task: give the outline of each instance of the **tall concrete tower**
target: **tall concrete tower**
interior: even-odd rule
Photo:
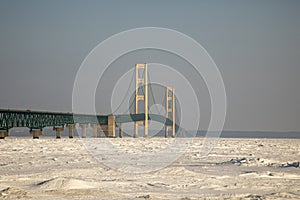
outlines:
[[[136,85],[135,90],[135,114],[139,114],[139,103],[143,101],[144,103],[144,108],[145,120],[143,121],[136,121],[135,124],[135,130],[134,137],[138,137],[138,129],[139,125],[144,125],[144,136],[147,137],[148,137],[148,90],[148,77],[147,64],[136,64],[135,70],[136,74],[136,78],[135,81]]]

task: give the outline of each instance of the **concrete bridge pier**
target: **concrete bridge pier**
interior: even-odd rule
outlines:
[[[73,138],[74,136],[74,134],[75,124],[71,124],[67,125],[67,126],[69,130],[69,138]]]
[[[112,138],[116,137],[115,130],[116,129],[115,116],[113,115],[109,115],[108,118],[108,126],[107,137],[114,137]]]
[[[93,124],[92,127],[92,137],[96,137],[95,138],[97,137],[97,133],[98,125],[97,124]]]
[[[108,125],[100,125],[102,131],[105,137],[107,137],[108,127]]]
[[[102,129],[101,125],[98,125],[97,128],[98,128],[97,131],[97,135],[98,137],[102,137],[105,136],[104,131]]]
[[[53,127],[53,130],[57,131],[56,132],[56,138],[59,139],[61,138],[61,132],[64,131],[64,127]]]
[[[134,127],[134,136],[132,137],[137,138],[138,138],[138,129],[139,125],[136,121]]]
[[[0,134],[0,139],[4,139],[4,138],[9,136],[9,134],[10,136],[9,131],[1,131]]]
[[[119,127],[119,137],[122,138],[123,137],[123,133],[122,124],[120,124]]]
[[[82,124],[81,126],[80,124],[82,131],[82,138],[86,138],[87,128],[87,124]]]
[[[169,127],[167,125],[165,128],[165,138],[168,138]]]
[[[30,130],[30,134],[34,135],[33,136],[33,139],[39,139],[39,136],[42,135],[42,130],[38,130],[34,129],[32,130]]]
[[[172,132],[171,137],[174,138],[176,134],[175,133],[175,128],[172,128],[175,126],[169,127],[171,126],[166,126],[165,129],[165,138],[168,138],[170,128]]]
[[[173,124],[172,133],[172,138],[175,138],[175,134],[176,136],[175,131],[175,126]],[[174,124],[175,124],[175,123],[174,122]]]

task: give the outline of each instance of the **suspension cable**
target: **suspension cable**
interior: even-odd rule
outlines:
[[[158,110],[157,105],[156,107],[156,102],[154,97],[153,90],[151,84],[150,85],[151,94],[153,101],[154,106],[155,104],[155,108],[159,115],[161,115],[161,110]],[[151,83],[150,76],[149,72],[146,73],[148,73],[148,77],[149,83]],[[164,99],[165,101],[165,98]]]
[[[116,113],[119,109],[121,106],[125,101],[124,101],[128,94],[134,78],[134,71],[133,71],[131,80],[126,92],[121,102],[118,107],[117,107],[113,113]],[[126,113],[128,111],[127,109]]]

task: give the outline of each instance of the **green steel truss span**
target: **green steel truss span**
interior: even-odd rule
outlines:
[[[108,115],[101,115],[81,114],[67,113],[51,112],[15,110],[8,110],[0,109],[0,130],[8,130],[14,127],[27,127],[31,129],[42,129],[45,127],[50,127],[63,126],[71,124],[93,124],[108,125]],[[145,116],[144,112],[139,114],[125,114],[115,115],[115,123],[127,123],[137,121],[145,121]],[[173,121],[163,116],[155,114],[149,114],[148,119],[162,123],[166,125],[171,125]],[[175,125],[176,132],[178,129],[180,125],[176,124]]]
[[[96,115],[76,114],[70,113],[48,112],[33,111],[11,110],[6,110],[0,109],[0,130],[8,130],[14,127],[27,127],[31,129],[41,129],[45,127],[58,126],[62,126],[70,124],[77,124],[75,123],[84,124],[100,124],[100,125],[108,123],[108,116],[100,115],[94,116]]]

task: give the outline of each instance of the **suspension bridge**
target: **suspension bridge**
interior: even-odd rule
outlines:
[[[173,87],[165,87],[165,115],[149,113],[149,89],[152,95],[153,101],[155,101],[151,86],[148,82],[149,77],[147,64],[135,64],[135,97],[131,105],[135,106],[133,113],[98,115],[70,113],[50,112],[46,112],[26,110],[10,110],[0,109],[0,139],[10,136],[10,129],[16,127],[27,127],[32,135],[34,139],[38,139],[43,133],[43,128],[48,127],[52,127],[56,134],[56,138],[61,138],[62,131],[67,127],[69,130],[69,138],[73,138],[76,124],[78,124],[82,129],[80,137],[84,138],[87,137],[87,129],[90,125],[92,129],[92,137],[97,137],[102,134],[107,137],[116,137],[116,129],[119,129],[119,137],[123,137],[123,133],[122,124],[133,122],[134,124],[134,132],[133,137],[139,137],[139,126],[144,126],[144,137],[148,137],[149,127],[149,121],[152,120],[164,124],[165,132],[165,137],[168,137],[171,130],[171,136],[174,138],[180,127],[175,120],[175,96]],[[144,108],[140,109],[142,105]]]

